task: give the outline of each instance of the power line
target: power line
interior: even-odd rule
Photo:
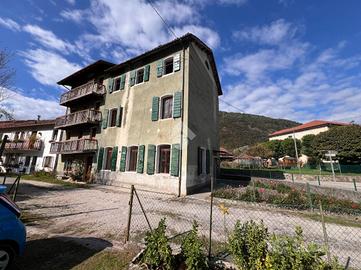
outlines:
[[[220,98],[219,99],[220,101],[238,110],[238,112],[243,113],[245,113],[243,110],[235,106],[228,102],[227,102],[224,100]]]
[[[177,39],[178,37],[175,33],[170,27],[167,23],[165,19],[161,16],[160,12],[157,10],[152,1],[153,0],[146,0],[150,5],[156,13],[160,18],[170,33]]]

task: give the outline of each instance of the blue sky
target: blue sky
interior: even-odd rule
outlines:
[[[191,32],[197,35],[211,47],[214,51],[224,93],[220,100],[220,109],[228,111],[237,111],[295,120],[303,122],[315,119],[361,122],[361,21],[359,17],[361,2],[356,0],[344,2],[339,1],[253,0],[153,0],[154,4],[172,29],[178,36]],[[35,118],[39,114],[45,119],[63,114],[65,109],[58,105],[59,95],[65,90],[56,85],[57,81],[84,66],[98,59],[119,63],[174,38],[148,3],[142,0],[91,0],[87,1],[69,0],[57,1],[15,0],[2,0],[0,4],[0,47],[12,52],[12,67],[16,68],[15,90],[9,92],[9,96],[2,104],[14,113],[17,119]]]

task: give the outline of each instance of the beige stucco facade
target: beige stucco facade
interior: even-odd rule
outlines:
[[[214,72],[210,67],[210,63],[213,59],[195,42],[169,47],[150,57],[130,65],[121,66],[117,69],[104,74],[103,85],[107,86],[110,80],[126,73],[124,89],[111,92],[107,91],[98,107],[103,115],[109,110],[122,107],[122,117],[120,126],[104,128],[98,124],[95,138],[99,147],[104,149],[118,147],[116,166],[115,170],[106,170],[98,167],[98,153],[92,154],[92,179],[98,183],[128,187],[133,184],[139,188],[180,195],[184,195],[195,191],[208,183],[213,173],[213,169],[208,170],[207,173],[199,173],[197,154],[200,147],[211,152],[210,165],[212,169],[214,157],[212,153],[219,149],[218,126],[218,96],[220,91],[216,81]],[[147,174],[148,154],[148,145],[180,145],[179,176],[173,176],[169,173],[157,173],[158,161],[158,150],[155,155],[155,174]],[[176,118],[159,119],[152,122],[152,101],[153,97],[173,96],[176,92],[182,93],[181,106],[181,116]],[[145,145],[144,164],[143,173],[132,171],[121,171],[121,148]],[[180,55],[180,69],[169,74],[157,77],[157,62],[175,55]],[[130,72],[150,64],[149,80],[132,86],[130,84]],[[90,137],[90,130],[78,130],[74,128],[69,140],[79,138],[79,132],[84,137]],[[64,155],[58,167],[60,173],[69,155]],[[88,101],[85,107],[95,107],[95,101]],[[72,112],[77,106],[73,105]],[[84,105],[78,107],[84,108]]]
[[[295,138],[300,140],[306,135],[317,135],[322,132],[329,130],[329,127],[327,126],[321,126],[323,127],[318,127],[301,131],[297,131],[293,133],[283,134],[282,135],[274,136],[270,137],[269,140],[283,140],[289,138],[293,138],[293,134]]]

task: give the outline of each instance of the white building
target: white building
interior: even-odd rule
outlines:
[[[50,154],[50,150],[51,142],[58,139],[58,131],[54,129],[55,120],[14,120],[10,121],[0,121],[0,139],[3,140],[6,134],[8,137],[8,141],[5,146],[1,159],[3,165],[8,171],[15,172],[21,172],[29,174],[33,172],[42,170],[50,172],[53,171],[57,164],[57,156],[54,154]]]
[[[301,140],[305,135],[309,135],[311,134],[316,135],[322,132],[328,131],[330,127],[335,126],[343,126],[350,125],[347,123],[338,122],[330,121],[319,120],[315,120],[292,128],[289,128],[277,131],[269,135],[269,140],[283,140],[289,138],[293,138],[293,133],[295,137],[295,138]]]

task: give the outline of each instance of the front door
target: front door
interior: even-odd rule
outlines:
[[[83,181],[88,182],[91,178],[91,173],[93,158],[93,156],[90,156],[86,157],[85,167],[84,168],[85,170],[84,169]]]

